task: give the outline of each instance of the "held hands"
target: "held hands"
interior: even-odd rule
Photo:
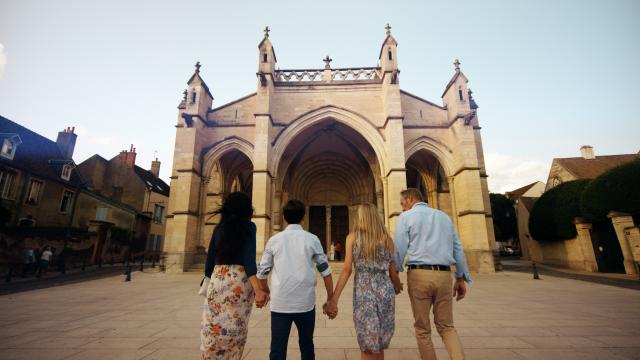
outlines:
[[[261,289],[256,291],[255,299],[255,303],[257,308],[261,308],[268,304],[268,303],[270,299],[269,292]]]
[[[396,295],[400,294],[403,290],[403,283],[398,279],[392,281],[394,289]]]
[[[337,316],[338,312],[338,308],[336,303],[334,299],[329,299],[323,306],[323,313],[327,315],[329,319],[333,319]]]
[[[465,296],[467,292],[466,284],[463,278],[457,278],[455,282],[453,291],[453,295],[456,299],[456,301],[458,301],[462,300]]]

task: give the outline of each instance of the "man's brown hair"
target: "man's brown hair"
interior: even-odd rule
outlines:
[[[424,201],[424,198],[422,194],[418,189],[414,188],[408,188],[405,190],[401,191],[401,195],[405,198],[413,198],[419,201]]]

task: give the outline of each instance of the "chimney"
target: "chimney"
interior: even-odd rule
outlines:
[[[159,176],[159,174],[161,162],[160,162],[157,157],[155,160],[151,162],[151,167],[150,171],[157,179]]]
[[[77,136],[74,132],[76,127],[69,127],[58,133],[56,142],[62,154],[65,159],[72,159],[76,142]]]
[[[595,159],[593,148],[591,145],[585,145],[580,148],[582,157],[585,159]]]
[[[129,151],[125,150],[122,150],[118,156],[120,160],[126,163],[130,168],[134,168],[135,164],[136,154],[136,150],[133,146],[133,144],[131,144],[130,149]]]

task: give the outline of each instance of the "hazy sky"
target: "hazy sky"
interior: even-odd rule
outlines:
[[[635,105],[639,104],[640,62],[640,0],[521,1],[295,1],[138,1],[0,0],[0,114],[54,140],[58,131],[73,125],[79,135],[74,158],[77,163],[96,153],[109,158],[134,143],[138,151],[138,165],[148,168],[156,150],[162,163],[161,176],[167,181],[171,169],[178,102],[197,60],[203,64],[201,73],[214,95],[214,107],[256,91],[257,48],[265,25],[269,25],[280,68],[323,67],[322,58],[329,53],[334,67],[375,66],[387,21],[399,43],[398,56],[401,88],[440,104],[442,90],[453,73],[452,59],[459,58],[478,104],[491,191],[504,192],[537,180],[545,181],[552,158],[578,156],[581,144],[592,144],[597,155],[639,152],[640,114]]]

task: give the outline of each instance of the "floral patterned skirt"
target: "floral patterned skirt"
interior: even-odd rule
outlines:
[[[201,343],[202,360],[216,359],[241,359],[247,337],[249,319],[255,296],[253,289],[247,277],[242,265],[216,265],[211,276],[211,282],[208,288],[202,316]]]

